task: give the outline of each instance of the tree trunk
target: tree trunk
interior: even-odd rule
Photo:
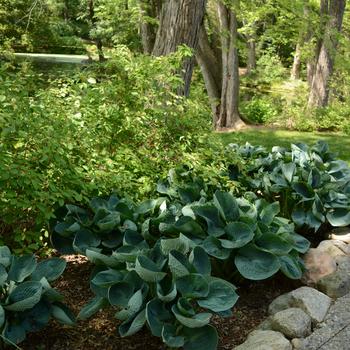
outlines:
[[[218,12],[221,31],[222,63],[222,78],[221,97],[219,113],[216,120],[215,126],[217,129],[226,128],[231,128],[238,129],[244,125],[239,113],[239,62],[237,46],[237,21],[236,14],[229,9],[220,1],[218,4]]]
[[[334,60],[337,48],[339,31],[341,31],[342,23],[346,4],[346,0],[329,0],[328,7],[326,10],[328,14],[328,21],[326,25],[324,36],[322,40],[320,51],[314,75],[313,77],[311,89],[309,97],[308,107],[324,107],[328,105],[329,95],[329,82],[332,75],[333,74]]]
[[[100,62],[105,61],[105,58],[103,52],[103,47],[102,40],[99,38],[94,39],[97,50],[99,59]],[[89,5],[89,14],[90,20],[93,26],[95,27],[97,22],[95,17],[94,6],[94,0],[89,0],[88,7]]]
[[[188,0],[166,0],[163,5],[160,17],[160,22],[153,51],[154,56],[160,56],[167,55],[177,50],[178,46],[182,45],[186,45],[192,49],[196,50],[198,45],[200,28],[205,14],[206,0],[198,0],[194,1]],[[184,60],[183,65],[183,73],[184,85],[179,93],[188,97],[194,63],[194,58]]]
[[[247,74],[251,74],[256,68],[256,42],[254,37],[250,36],[248,36],[247,44],[248,54],[248,55]]]
[[[148,54],[152,53],[155,41],[156,33],[156,29],[154,25],[150,22],[149,18],[157,19],[157,13],[154,2],[149,0],[140,0],[141,18],[141,22],[140,27],[141,39],[144,53]]]
[[[301,45],[299,42],[296,46],[296,47],[293,64],[291,72],[291,79],[296,80],[300,79],[301,65]]]

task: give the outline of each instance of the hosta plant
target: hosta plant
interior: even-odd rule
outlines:
[[[233,165],[229,169],[231,178],[241,182],[248,190],[256,192],[270,202],[278,200],[281,206],[281,212],[284,217],[291,218],[298,227],[308,228],[314,231],[329,225],[336,227],[341,226],[346,226],[350,224],[350,169],[347,163],[337,159],[330,153],[329,148],[324,142],[319,142],[312,147],[302,144],[292,145],[290,150],[278,147],[274,147],[270,153],[261,147],[255,147],[248,144],[244,146],[230,145],[231,150],[239,154],[245,160],[245,169],[241,171]]]
[[[270,203],[256,197],[253,193],[247,193],[247,198],[236,198],[229,192],[218,191],[211,197],[202,197],[197,201],[183,205],[179,203],[172,203],[167,207],[163,205],[158,216],[148,219],[143,226],[143,233],[145,237],[155,237],[159,236],[177,238],[180,234],[190,241],[192,246],[202,247],[208,255],[215,259],[221,273],[228,279],[238,273],[245,278],[252,280],[261,280],[271,277],[280,270],[290,278],[297,279],[301,278],[303,271],[303,264],[298,254],[304,253],[308,250],[310,243],[303,237],[294,232],[294,226],[288,220],[278,216],[280,209],[278,202]]]
[[[38,263],[33,255],[13,256],[7,246],[0,246],[0,331],[1,341],[7,344],[17,344],[23,341],[26,337],[26,333],[37,331],[45,327],[52,317],[63,324],[72,325],[76,322],[70,310],[62,303],[63,297],[59,292],[51,287],[50,283],[58,278],[64,271],[66,264],[64,260],[57,258],[53,258],[42,261]]]
[[[223,316],[230,316],[231,310],[238,298],[233,285],[221,279],[211,276],[211,266],[210,259],[202,248],[198,247],[191,248],[189,240],[182,236],[174,239],[160,239],[152,249],[147,249],[126,244],[112,254],[109,260],[97,260],[100,256],[93,251],[87,250],[87,255],[93,263],[100,263],[100,271],[95,274],[91,281],[91,288],[96,296],[81,311],[77,318],[84,319],[90,317],[103,307],[110,305],[116,309],[115,317],[122,321],[118,331],[122,337],[133,335],[146,325],[153,335],[161,338],[166,345],[172,348],[183,348],[187,350],[201,349],[206,350],[216,349],[218,340],[217,333],[214,327],[209,324],[214,313]]]

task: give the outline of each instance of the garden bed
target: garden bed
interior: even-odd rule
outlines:
[[[164,349],[164,345],[160,338],[153,337],[146,328],[135,335],[127,338],[121,338],[118,334],[117,328],[118,322],[114,317],[114,312],[110,309],[100,312],[87,321],[80,321],[76,327],[67,327],[53,322],[51,326],[40,332],[30,334],[25,342],[21,344],[21,349],[25,350],[40,349],[61,350],[72,349],[79,350],[102,349],[106,350],[115,349],[144,349],[153,350]],[[267,317],[267,308],[270,302],[279,295],[290,291],[299,286],[299,282],[290,280],[282,275],[278,275],[266,281],[256,282],[247,282],[238,289],[240,298],[233,310],[233,317],[224,319],[217,317],[213,319],[219,334],[219,349],[229,349],[243,342],[252,330]],[[68,263],[66,271],[56,283],[56,288],[65,295],[65,303],[77,314],[80,310],[89,300],[93,296],[89,289],[89,277],[92,266],[84,257],[71,255],[66,257]]]

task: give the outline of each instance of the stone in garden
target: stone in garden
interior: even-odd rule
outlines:
[[[290,343],[281,333],[273,331],[266,330],[266,331],[261,330],[257,330],[250,333],[246,341],[242,344],[234,348],[234,350],[292,350],[292,346]]]
[[[349,255],[350,255],[350,245],[346,243],[341,240],[331,240],[335,246],[341,250],[344,254]]]
[[[344,271],[350,274],[350,257],[348,256],[339,256],[335,258],[335,261],[337,265],[337,270],[339,270]]]
[[[271,316],[269,317],[259,324],[256,329],[259,330],[272,330],[272,325],[271,321],[272,317]]]
[[[330,236],[332,240],[339,240],[344,242],[350,244],[350,227],[342,227],[340,228],[333,229]]]
[[[345,271],[341,269],[329,275],[322,278],[318,281],[317,288],[322,292],[334,299],[336,299],[345,295],[350,292],[350,276],[349,271]]]
[[[330,240],[325,240],[320,243],[316,249],[317,249],[320,251],[322,251],[329,254],[333,258],[340,255],[346,255],[343,251],[334,244],[334,241]]]
[[[268,308],[268,313],[271,315],[273,315],[278,312],[289,308],[290,306],[291,308],[291,301],[292,299],[290,294],[289,293],[281,295],[272,301]]]
[[[322,322],[327,313],[333,299],[313,288],[309,287],[301,287],[289,293],[292,299],[291,302],[291,306],[300,308],[308,314],[311,317],[313,325]]]
[[[304,262],[306,267],[306,271],[303,276],[302,281],[307,285],[312,285],[316,284],[319,279],[336,271],[337,267],[335,260],[327,253],[314,248],[310,248],[308,252],[304,257]]]
[[[294,339],[292,339],[291,343],[293,347],[293,350],[299,350],[303,348],[305,343],[305,340],[301,338],[302,339],[296,338]]]
[[[278,312],[272,316],[271,321],[271,325],[273,330],[283,333],[286,337],[291,339],[305,337],[311,334],[311,317],[307,314],[300,308],[291,308]]]

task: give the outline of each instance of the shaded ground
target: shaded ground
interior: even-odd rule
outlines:
[[[94,349],[113,350],[139,350],[143,349],[152,350],[166,349],[160,339],[150,335],[149,331],[145,329],[130,338],[119,338],[117,331],[117,321],[114,317],[114,310],[104,310],[88,321],[78,323],[77,328],[66,327],[53,322],[43,331],[29,335],[27,341],[20,346],[24,350],[90,350]],[[249,332],[257,326],[266,317],[268,304],[276,297],[299,286],[296,282],[288,280],[281,275],[273,279],[263,282],[246,284],[238,289],[240,299],[233,311],[234,317],[227,319],[216,317],[212,320],[218,330],[220,339],[219,350],[230,349],[235,345],[242,343]],[[56,286],[66,297],[66,302],[76,314],[92,296],[89,290],[89,275],[92,267],[83,257],[69,256],[67,269],[62,277],[57,281]]]

